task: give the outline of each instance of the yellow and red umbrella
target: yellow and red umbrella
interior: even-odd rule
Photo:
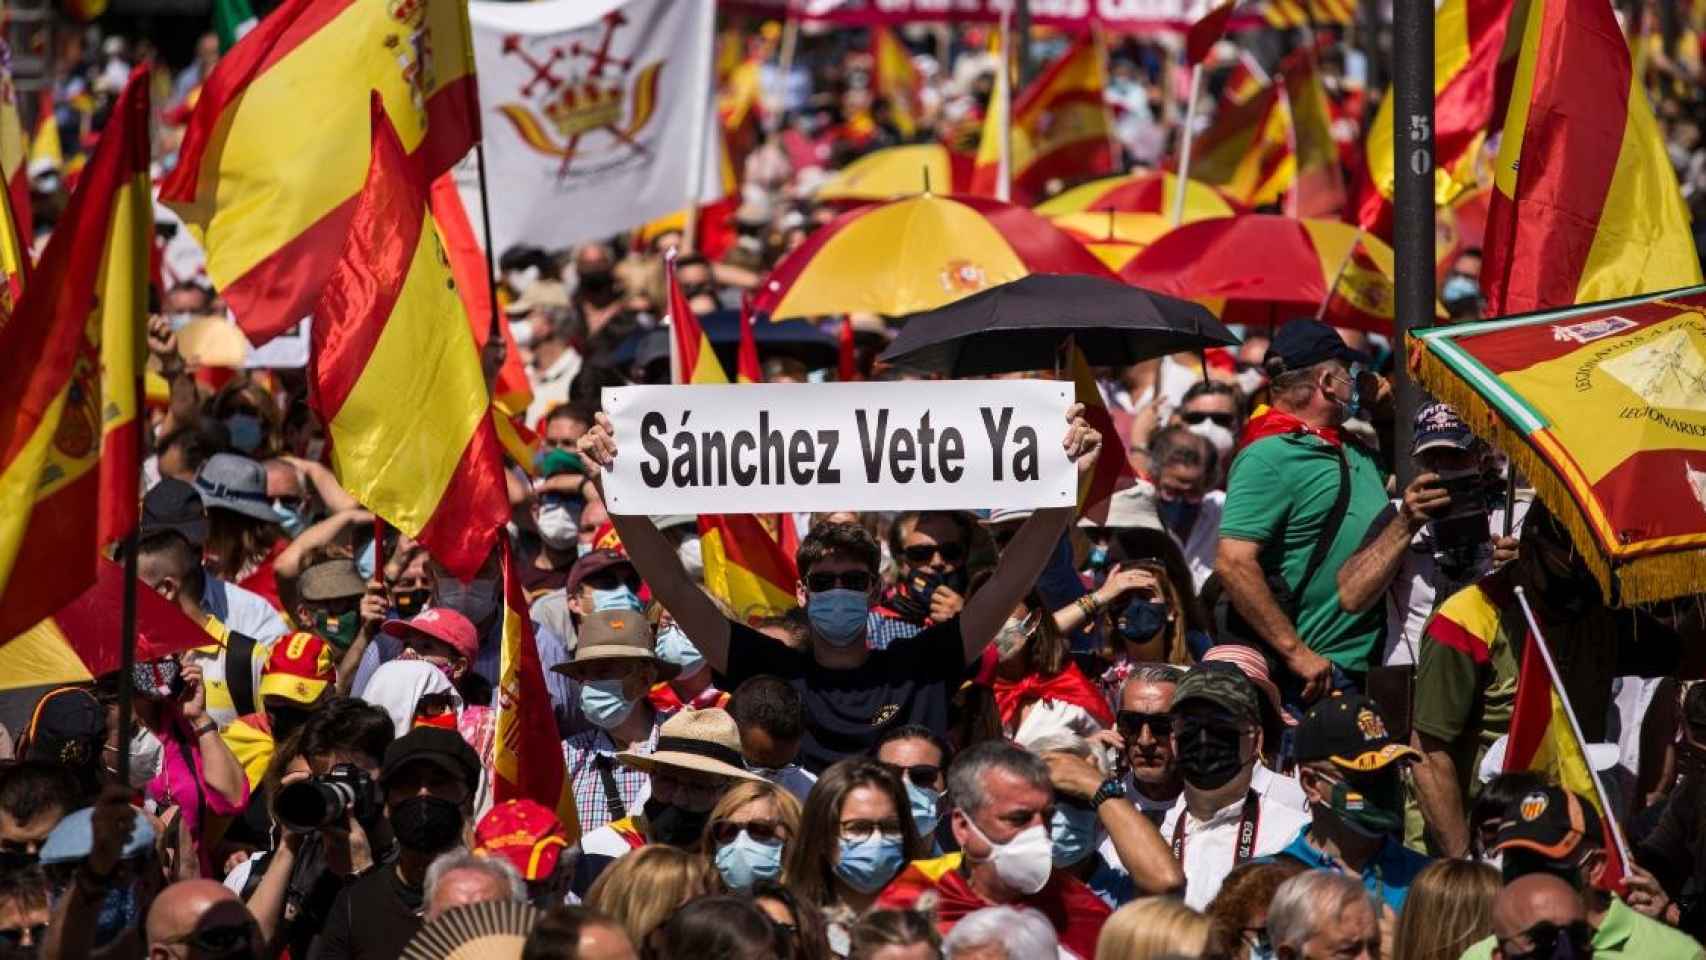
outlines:
[[[1262,214],[1247,215],[1208,219],[1182,225],[1150,244],[1120,271],[1123,280],[1148,289],[1202,302],[1216,310],[1224,322],[1260,326],[1279,325],[1296,316],[1321,314],[1332,325],[1384,333],[1391,331],[1393,320],[1393,252],[1387,244],[1346,223],[1322,219],[1301,219]]]
[[[819,201],[842,203],[878,202],[928,191],[955,193],[968,189],[975,160],[969,155],[955,153],[942,144],[927,143],[879,149],[855,160],[825,181],[814,194]]]
[[[986,198],[925,193],[903,199],[853,208],[817,231],[775,267],[754,298],[753,309],[779,319],[849,313],[870,313],[897,316],[933,309],[973,293],[1035,273],[1083,274],[1113,280],[1114,274],[1070,236],[1028,209]]]
[[[1109,268],[1117,272],[1150,243],[1171,230],[1173,226],[1169,217],[1154,213],[1125,213],[1109,211],[1070,213],[1051,216],[1050,221],[1082,244]]]
[[[1477,433],[1508,454],[1552,514],[1563,522],[1610,604],[1619,605],[1659,602],[1706,591],[1706,286],[1492,321],[1435,327],[1411,333],[1408,352],[1419,381],[1429,392],[1456,407]]]
[[[1067,190],[1036,206],[1034,210],[1046,216],[1092,211],[1110,211],[1130,213],[1149,213],[1171,215],[1176,196],[1177,178],[1174,174],[1157,171],[1141,171],[1130,174],[1093,180]],[[1184,222],[1236,214],[1239,209],[1214,186],[1190,179],[1186,186]]]

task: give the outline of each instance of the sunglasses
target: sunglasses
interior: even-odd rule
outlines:
[[[1504,957],[1514,960],[1527,960],[1531,958],[1547,958],[1555,956],[1560,939],[1567,941],[1573,949],[1575,956],[1591,956],[1594,928],[1585,921],[1576,921],[1562,927],[1549,921],[1541,921],[1513,938],[1499,942],[1499,946]],[[1527,939],[1533,946],[1527,951],[1516,950],[1510,945],[1521,939]]]
[[[827,592],[838,587],[862,592],[869,589],[873,581],[873,576],[870,572],[854,570],[837,573],[812,573],[807,575],[805,581],[809,591],[815,593]]]
[[[626,586],[637,592],[642,584],[638,575],[625,577],[618,574],[606,571],[590,575],[583,579],[583,583],[597,590],[608,590]]]
[[[755,820],[742,822],[727,820],[716,820],[710,826],[710,834],[716,845],[723,846],[734,842],[743,831],[756,842],[769,845],[785,843],[786,839],[786,830],[778,821],[766,820]]]
[[[965,558],[966,552],[963,544],[952,541],[938,544],[917,544],[904,547],[902,552],[907,561],[915,566],[928,563],[938,555],[948,564],[960,564]]]
[[[257,932],[253,924],[228,924],[215,926],[199,927],[183,937],[164,941],[166,943],[182,943],[201,953],[213,956],[221,956],[252,947],[257,937]]]
[[[1226,428],[1231,428],[1235,421],[1235,414],[1223,412],[1193,411],[1185,411],[1180,414],[1181,420],[1187,424],[1194,425],[1209,421]]]
[[[23,946],[26,936],[31,944],[38,947],[42,945],[45,939],[49,925],[44,923],[21,927],[0,929],[0,944],[15,948]]]
[[[902,765],[884,762],[880,764],[898,778],[905,780],[916,786],[928,786],[933,788],[940,780],[942,773],[942,768],[936,765],[926,764]]]
[[[1116,729],[1124,736],[1136,737],[1146,725],[1154,737],[1158,739],[1169,737],[1174,728],[1174,719],[1169,713],[1147,713],[1135,711],[1123,710],[1116,714]]]

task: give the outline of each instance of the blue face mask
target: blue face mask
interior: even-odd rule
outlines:
[[[640,612],[643,608],[638,597],[632,589],[624,584],[614,588],[606,589],[593,588],[594,611],[621,611]]]
[[[1098,844],[1097,829],[1097,817],[1094,810],[1062,803],[1057,806],[1050,824],[1053,861],[1056,867],[1069,867],[1082,861],[1094,852]]]
[[[862,640],[866,631],[869,608],[866,592],[836,587],[830,590],[813,593],[808,596],[807,611],[813,629],[835,647],[846,648]]]
[[[302,513],[294,508],[284,506],[279,500],[274,500],[271,506],[272,511],[286,535],[292,538],[299,536],[307,528],[308,524]]]
[[[625,699],[623,695],[624,680],[618,678],[581,682],[578,699],[581,710],[588,721],[605,730],[610,730],[621,724],[632,712],[638,701]]]
[[[680,668],[679,677],[687,677],[698,673],[704,666],[704,659],[698,650],[688,639],[685,633],[679,626],[673,624],[658,633],[655,651],[659,658]]]
[[[1121,613],[1116,623],[1116,627],[1121,637],[1128,642],[1141,643],[1151,641],[1167,623],[1167,607],[1160,602],[1143,599],[1132,599]]]
[[[934,834],[939,823],[939,813],[940,797],[935,791],[915,785],[907,778],[904,782],[911,812],[917,831],[921,837],[927,838]]]
[[[730,889],[736,891],[749,891],[759,880],[773,880],[780,875],[783,845],[761,843],[751,838],[743,829],[733,841],[719,848],[714,857],[715,866]]]
[[[1187,538],[1194,527],[1201,509],[1201,503],[1181,499],[1177,500],[1160,499],[1156,502],[1159,518],[1166,527],[1182,539]]]
[[[365,581],[370,581],[374,578],[376,550],[374,541],[370,540],[355,558],[355,564],[359,575]]]
[[[886,886],[899,870],[903,860],[901,839],[877,833],[863,841],[855,842],[844,838],[840,840],[839,859],[834,868],[835,874],[857,891],[867,894],[874,893]]]
[[[582,541],[577,544],[577,556],[584,556],[592,552],[595,548],[592,543]]]
[[[1092,546],[1088,554],[1087,563],[1088,567],[1098,569],[1107,566],[1109,551],[1107,545],[1098,544]]]
[[[95,945],[102,946],[112,943],[129,928],[136,926],[141,918],[137,893],[134,884],[108,891],[97,913]]]
[[[1441,300],[1447,302],[1480,295],[1480,291],[1476,280],[1464,274],[1453,273],[1447,277],[1441,289]]]
[[[262,422],[258,416],[240,413],[229,416],[222,421],[227,430],[234,448],[241,453],[250,454],[259,449],[262,441]]]

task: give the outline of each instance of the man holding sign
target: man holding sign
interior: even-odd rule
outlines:
[[[801,693],[808,725],[800,761],[815,773],[846,756],[869,751],[887,728],[919,723],[941,735],[946,732],[950,697],[1034,583],[1075,512],[1071,504],[1037,509],[1015,536],[987,583],[966,603],[960,616],[877,651],[866,645],[867,613],[880,595],[880,548],[870,534],[856,524],[821,523],[803,539],[796,559],[801,580],[796,593],[811,622],[809,647],[798,651],[724,617],[686,573],[675,550],[647,516],[621,510],[619,494],[611,503],[612,521],[639,572],[720,677],[719,685],[729,690],[759,673],[780,676]],[[1065,413],[1069,425],[1062,442],[1065,460],[1080,473],[1092,470],[1103,438],[1081,417],[1082,405],[1072,404]],[[597,425],[579,441],[579,451],[602,491],[607,470],[616,472],[617,441],[610,417],[600,413]],[[725,503],[720,509],[777,509],[777,503]],[[885,492],[866,490],[868,496],[883,497]]]

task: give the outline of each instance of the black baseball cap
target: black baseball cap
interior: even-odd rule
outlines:
[[[1505,809],[1493,846],[1495,852],[1516,849],[1526,850],[1556,862],[1573,861],[1582,847],[1596,848],[1603,844],[1602,823],[1593,805],[1574,793],[1556,786],[1547,785],[1525,793]]]
[[[416,762],[429,763],[463,780],[471,793],[477,789],[482,770],[479,757],[458,732],[429,726],[418,726],[389,744],[385,752],[380,779],[382,785],[390,781],[403,767]]]
[[[1360,772],[1370,772],[1383,769],[1395,762],[1420,759],[1420,754],[1408,746],[1394,741],[1378,709],[1372,701],[1359,694],[1345,694],[1321,700],[1310,709],[1295,731],[1295,758],[1301,763],[1328,761],[1343,769]]]
[[[630,572],[637,572],[629,558],[623,553],[613,549],[604,548],[594,550],[578,558],[570,570],[566,583],[567,594],[573,595],[587,578],[615,567],[624,567]]]
[[[1331,326],[1311,318],[1297,318],[1288,322],[1276,332],[1264,356],[1264,367],[1268,367],[1277,359],[1282,365],[1281,372],[1303,369],[1328,360],[1339,360],[1349,364],[1354,362],[1369,363],[1372,359],[1365,354],[1350,348]]]
[[[99,701],[88,690],[78,687],[60,687],[44,693],[38,701],[25,734],[21,755],[23,759],[59,764],[72,768],[82,768],[97,761],[106,736],[106,713]]]
[[[138,537],[145,539],[160,532],[177,532],[195,547],[205,544],[208,526],[205,508],[200,494],[193,486],[183,481],[164,477],[148,491],[142,502]]]

